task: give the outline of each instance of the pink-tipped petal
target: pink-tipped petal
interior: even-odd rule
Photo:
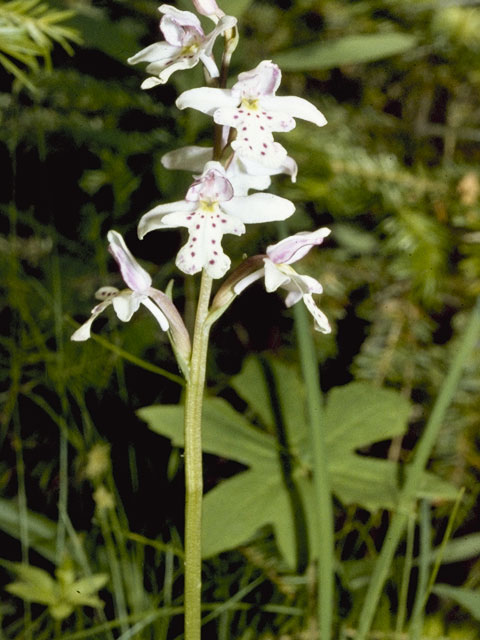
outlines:
[[[127,247],[121,235],[117,231],[110,230],[107,236],[109,243],[109,250],[115,259],[120,269],[123,278],[128,287],[134,291],[143,292],[151,286],[152,281],[149,275],[137,262]]]
[[[289,264],[295,262],[305,256],[313,246],[321,244],[325,238],[331,233],[330,229],[326,228],[322,228],[312,232],[300,232],[284,239],[274,245],[267,247],[267,254],[272,261],[278,264]]]
[[[234,92],[246,98],[257,98],[260,96],[274,95],[280,84],[281,80],[281,72],[278,66],[271,61],[266,60],[261,62],[253,69],[239,74],[237,83],[231,88]]]

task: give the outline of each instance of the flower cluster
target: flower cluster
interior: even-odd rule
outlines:
[[[141,85],[145,90],[166,82],[175,71],[191,68],[201,62],[205,68],[208,86],[184,91],[175,102],[179,109],[191,108],[211,116],[216,127],[215,147],[188,146],[171,151],[162,157],[165,168],[186,170],[193,173],[193,181],[182,200],[159,204],[142,216],[137,228],[140,240],[151,231],[185,227],[189,235],[176,257],[177,268],[189,275],[204,271],[210,278],[221,279],[231,267],[231,261],[221,246],[224,234],[243,235],[247,225],[284,220],[294,213],[295,207],[290,200],[264,192],[270,185],[272,176],[283,173],[296,180],[297,166],[284,147],[274,139],[275,132],[288,132],[296,126],[295,117],[320,126],[326,125],[326,118],[311,102],[295,96],[276,96],[281,80],[281,71],[273,61],[263,60],[254,69],[240,73],[230,90],[226,88],[213,54],[216,37],[223,35],[226,44],[222,64],[224,71],[238,39],[235,18],[224,14],[214,0],[193,0],[196,10],[214,21],[214,29],[206,35],[199,20],[194,13],[166,5],[160,6],[160,30],[165,40],[148,46],[128,60],[131,64],[146,62],[149,76]],[[221,286],[216,299],[230,301],[254,281],[264,277],[266,290],[271,292],[283,287],[288,292],[285,302],[288,307],[302,300],[313,317],[315,328],[324,333],[331,331],[328,320],[315,304],[313,295],[322,293],[322,285],[312,277],[296,273],[291,264],[299,260],[314,246],[319,245],[330,232],[326,227],[316,231],[297,234],[268,247],[265,254],[249,258],[239,265]],[[90,319],[73,334],[72,340],[84,340],[89,337],[92,322],[107,306],[112,305],[118,317],[128,321],[141,304],[150,310],[162,330],[168,331],[177,354],[187,363],[190,351],[189,335],[178,312],[167,295],[152,287],[151,277],[135,260],[118,232],[110,231],[108,236],[110,248],[128,288],[120,291],[112,287],[103,287],[96,294],[101,301],[92,311]]]

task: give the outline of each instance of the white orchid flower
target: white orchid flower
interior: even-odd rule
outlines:
[[[209,34],[205,35],[198,17],[189,11],[182,11],[172,6],[166,4],[159,6],[159,10],[163,15],[159,25],[166,42],[159,42],[148,46],[127,60],[131,64],[136,64],[140,62],[147,62],[146,71],[153,75],[142,82],[141,89],[149,89],[157,85],[166,83],[171,75],[177,70],[194,68],[201,60],[211,77],[219,77],[219,72],[212,54],[214,43],[218,35],[236,25],[236,18],[229,16],[222,16],[215,27]]]
[[[159,294],[168,299],[162,292],[156,290],[151,287],[152,281],[150,276],[137,262],[127,247],[122,237],[118,232],[112,230],[108,232],[109,250],[119,266],[123,279],[129,288],[121,291],[114,287],[106,286],[101,288],[96,292],[95,297],[102,301],[92,309],[91,316],[70,338],[74,341],[84,341],[90,338],[90,332],[92,323],[108,306],[113,305],[115,312],[119,319],[125,322],[129,321],[134,313],[142,304],[151,311],[163,331],[167,331],[169,327],[169,322],[157,303],[151,299]]]
[[[288,308],[302,300],[314,319],[314,326],[316,330],[326,334],[332,331],[326,316],[317,306],[311,294],[319,294],[323,292],[323,287],[316,279],[310,276],[298,274],[290,265],[305,256],[313,246],[319,245],[330,233],[330,229],[322,228],[312,232],[301,232],[282,240],[274,245],[269,246],[263,259],[264,266],[242,278],[234,284],[233,290],[236,295],[240,294],[245,288],[258,279],[264,277],[266,290],[271,293],[281,287],[289,292],[284,302]]]
[[[295,117],[312,122],[318,126],[323,126],[327,122],[323,114],[312,104],[305,99],[294,96],[275,96],[281,80],[281,72],[278,66],[267,59],[261,62],[255,69],[239,74],[237,83],[230,89],[211,88],[207,87],[191,89],[182,93],[176,102],[179,109],[190,107],[212,116],[216,123],[234,128],[237,132],[236,138],[232,143],[232,148],[241,155],[263,165],[278,167],[284,163],[288,153],[282,146],[274,141],[272,132],[289,131],[295,127]]]
[[[295,206],[288,200],[271,194],[257,193],[246,196],[236,196],[232,185],[226,175],[225,170],[219,162],[211,161],[206,163],[203,172],[190,187],[184,200],[157,206],[143,216],[138,227],[138,234],[141,239],[152,230],[185,226],[189,232],[188,241],[178,253],[176,263],[179,269],[188,274],[194,274],[204,269],[213,278],[221,278],[230,267],[231,261],[222,250],[221,243],[224,234],[242,235],[245,231],[245,224],[287,219],[294,212]]]
[[[234,153],[232,158],[226,169],[226,175],[233,187],[235,196],[245,196],[251,188],[258,191],[267,189],[271,183],[270,176],[282,173],[290,175],[292,182],[296,181],[298,169],[296,162],[288,155],[280,167],[265,167],[246,158],[242,158],[238,153]],[[213,147],[188,146],[170,151],[162,156],[161,161],[165,169],[186,170],[198,173],[202,171],[205,164],[213,158]]]

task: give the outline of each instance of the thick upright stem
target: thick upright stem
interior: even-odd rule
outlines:
[[[185,513],[185,590],[184,598],[185,614],[185,640],[200,640],[201,634],[201,519],[203,486],[202,463],[201,422],[208,346],[209,326],[206,322],[212,284],[212,279],[203,271],[195,322],[190,370],[190,377],[187,383],[184,426],[186,498]]]

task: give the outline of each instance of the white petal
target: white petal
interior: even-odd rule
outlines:
[[[138,310],[140,304],[145,296],[139,295],[135,292],[128,290],[122,290],[112,301],[116,315],[121,321],[126,322],[130,320],[134,312]]]
[[[188,202],[184,200],[157,206],[142,216],[139,222],[137,231],[139,239],[142,239],[148,233],[154,230],[168,228],[172,226],[164,223],[163,220],[166,215],[174,213],[183,213],[187,215],[195,210],[197,203]]]
[[[256,193],[248,196],[236,197],[229,201],[220,203],[221,209],[245,223],[259,223],[280,220],[284,220],[293,214],[295,207],[292,202],[286,199],[272,194],[260,193]]]
[[[117,231],[110,230],[107,236],[109,243],[109,250],[118,264],[124,281],[133,291],[143,291],[147,289],[151,286],[152,282],[150,275],[139,265],[127,247],[121,235]]]
[[[327,317],[316,305],[310,293],[303,296],[303,300],[308,310],[312,315],[314,319],[314,326],[315,330],[319,331],[325,334],[331,333],[331,328]]]
[[[264,261],[265,279],[265,285],[267,292],[271,292],[276,291],[279,287],[283,286],[290,281],[290,277],[284,273],[279,269],[277,265],[272,262],[266,257]]]
[[[141,85],[141,89],[147,90],[159,85],[163,83],[157,78],[152,76],[144,80]]]
[[[274,112],[286,114],[312,122],[319,126],[324,126],[327,122],[325,116],[310,102],[302,98],[294,96],[266,96],[261,98],[261,105],[266,112]]]
[[[211,55],[216,38],[222,33],[227,30],[235,26],[237,22],[236,18],[232,16],[223,16],[218,23],[214,29],[205,37],[204,46],[204,51],[206,55]]]
[[[253,272],[243,278],[236,283],[233,288],[233,291],[238,295],[241,293],[251,284],[264,276],[266,270],[262,269]]]
[[[312,232],[300,232],[292,236],[287,237],[274,245],[267,247],[267,254],[272,261],[276,263],[291,264],[303,258],[310,250],[314,246],[321,244],[325,238],[331,233],[330,229],[324,227]]]
[[[90,338],[91,325],[94,321],[113,301],[113,299],[109,299],[97,305],[92,309],[90,318],[74,332],[71,337],[71,341],[84,341]]]
[[[170,169],[183,170],[195,172],[201,172],[206,162],[212,160],[213,154],[213,147],[187,146],[169,152],[163,155],[161,159],[161,163],[165,168]]]
[[[153,301],[148,298],[145,298],[140,301],[154,316],[163,331],[167,331],[169,328],[169,324],[167,319],[163,312],[159,308]]]
[[[166,64],[176,58],[180,50],[179,47],[173,46],[165,42],[158,42],[160,43],[155,43],[148,46],[127,60],[128,64],[136,64],[140,62],[147,62],[151,63],[156,62]]]
[[[215,88],[202,87],[185,91],[176,99],[176,106],[180,109],[184,109],[190,107],[207,114],[212,115],[218,107],[227,106],[233,106],[237,104],[237,99],[232,96],[231,90]]]
[[[174,19],[179,25],[184,26],[190,26],[195,28],[203,32],[200,22],[198,18],[194,13],[187,11],[180,10],[173,6],[166,4],[162,4],[158,9],[159,12]]]
[[[199,59],[198,55],[193,55],[190,57],[181,57],[166,66],[160,64],[154,63],[147,66],[146,71],[153,74],[158,75],[158,77],[160,84],[165,84],[173,73],[178,70],[182,70],[192,68],[198,63]]]
[[[201,51],[200,50],[198,57],[201,62],[202,62],[211,78],[216,78],[220,76],[219,71],[216,63],[211,54],[207,54]]]
[[[241,96],[256,98],[260,96],[273,95],[279,87],[281,80],[281,72],[278,65],[269,60],[264,60],[257,65],[254,69],[238,74],[238,82],[234,85],[233,89],[243,95]]]
[[[285,304],[287,308],[289,308],[295,304],[300,300],[302,299],[303,295],[302,291],[301,291],[297,289],[291,289],[285,299]]]

